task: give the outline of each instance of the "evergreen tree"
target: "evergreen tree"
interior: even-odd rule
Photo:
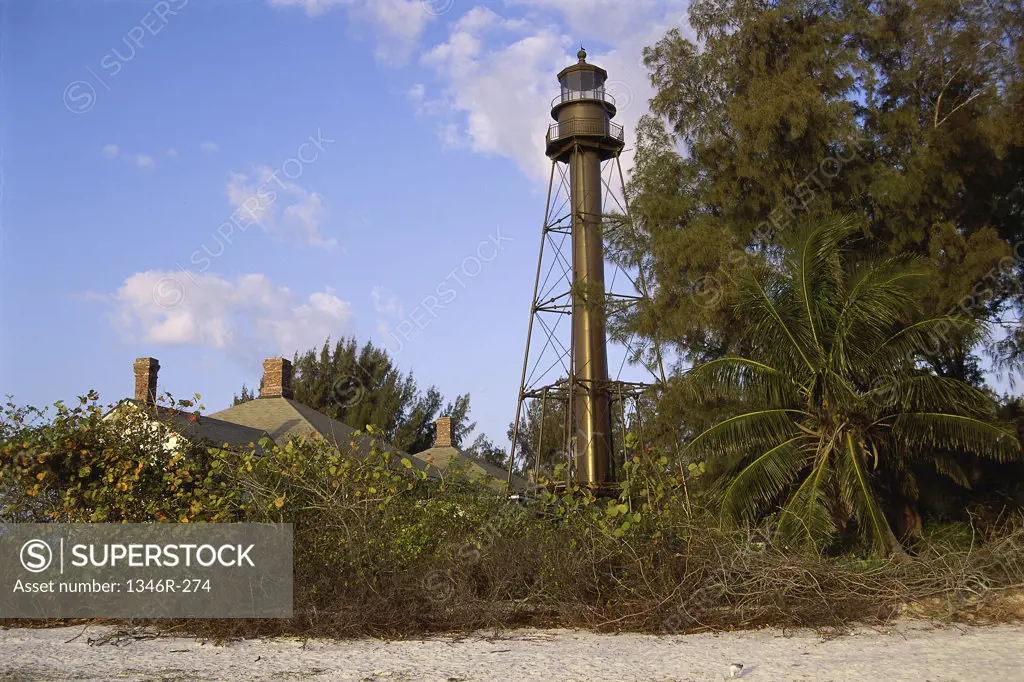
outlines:
[[[424,393],[420,390],[412,373],[405,374],[395,367],[387,351],[368,342],[360,347],[354,338],[339,339],[332,347],[329,339],[318,351],[312,349],[295,355],[293,361],[293,387],[295,400],[311,407],[355,428],[376,427],[392,445],[414,454],[432,446],[435,432],[434,422],[442,414],[452,417],[453,441],[457,448],[476,426],[469,421],[470,399],[468,394],[457,396],[454,401],[446,401],[438,389],[432,385]],[[242,395],[235,398],[235,405],[254,397],[243,384]]]
[[[466,452],[475,459],[486,461],[496,466],[503,467],[507,467],[507,452],[503,449],[497,446],[484,434],[480,434],[469,447]]]
[[[258,391],[253,393],[243,382],[240,395],[234,395],[232,403],[232,406],[236,406],[255,399],[258,397]],[[262,378],[259,386],[262,388]]]
[[[556,466],[563,465],[568,461],[567,448],[567,437],[566,408],[565,401],[550,398],[546,400],[536,399],[527,402],[521,418],[517,438],[515,471],[525,475],[536,467],[540,476],[552,476]],[[511,441],[515,423],[511,423],[508,428],[507,437]],[[541,433],[541,417],[543,411],[543,433]]]
[[[633,223],[611,230],[614,257],[630,266],[644,265],[654,304],[616,319],[617,328],[670,343],[691,360],[705,360],[743,350],[734,311],[743,270],[778,259],[778,242],[800,220],[850,212],[865,216],[863,250],[889,255],[911,253],[921,257],[930,279],[919,295],[929,315],[949,312],[979,320],[1013,319],[1022,302],[1024,218],[1024,51],[1024,10],[1021,0],[994,3],[983,0],[694,0],[689,13],[696,40],[688,40],[675,28],[644,54],[656,92],[650,116],[638,126],[636,163],[628,189]],[[941,376],[980,381],[972,340],[963,338],[926,359]],[[1017,325],[1007,340],[988,349],[1004,362],[1020,365],[1024,335]]]

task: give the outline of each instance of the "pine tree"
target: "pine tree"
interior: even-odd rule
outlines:
[[[694,41],[674,29],[644,54],[656,91],[650,116],[638,127],[636,165],[628,188],[634,224],[616,232],[612,250],[621,262],[646,264],[654,304],[616,322],[651,339],[656,331],[690,360],[705,360],[741,350],[734,311],[741,272],[777,257],[777,242],[801,220],[848,212],[865,216],[863,249],[889,255],[911,253],[923,257],[930,281],[919,293],[929,314],[957,313],[979,320],[1014,319],[1024,299],[1020,281],[1024,273],[1024,94],[1024,3],[983,0],[894,0],[695,0],[689,9]],[[939,375],[981,381],[970,339],[960,339],[928,360]],[[1011,326],[1008,340],[987,347],[1000,360],[1021,366],[1024,328]]]
[[[294,399],[355,428],[374,427],[395,447],[414,453],[431,447],[434,437],[434,421],[443,414],[452,417],[453,443],[458,447],[476,426],[469,420],[470,394],[459,395],[452,401],[446,401],[438,389],[432,386],[422,393],[412,373],[406,374],[395,367],[386,350],[368,342],[360,347],[354,338],[339,339],[332,347],[329,339],[318,349],[295,354],[293,361],[293,387]],[[236,396],[234,405],[256,396],[243,385],[241,396]]]

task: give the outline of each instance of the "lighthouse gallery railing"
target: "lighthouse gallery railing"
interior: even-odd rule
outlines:
[[[560,95],[556,96],[551,103],[552,108],[562,103],[583,100],[599,100],[615,105],[615,100],[613,96],[602,88],[597,89],[577,90],[563,90]]]
[[[613,138],[620,141],[624,141],[624,130],[622,126],[606,119],[592,118],[579,118],[575,117],[550,125],[547,134],[547,142],[576,135],[595,136],[604,136]]]

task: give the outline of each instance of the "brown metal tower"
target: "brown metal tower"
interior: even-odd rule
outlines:
[[[640,385],[609,380],[608,357],[606,341],[606,313],[612,296],[606,291],[603,240],[603,196],[610,187],[602,168],[613,159],[621,188],[622,175],[618,157],[624,146],[624,128],[610,120],[617,114],[613,97],[605,91],[607,71],[586,61],[586,52],[581,46],[576,63],[557,74],[561,92],[552,102],[551,115],[556,122],[547,129],[546,153],[552,162],[545,219],[512,442],[511,474],[525,402],[533,398],[563,400],[566,416],[564,451],[576,482],[602,486],[613,483],[612,400],[623,397],[624,390],[634,395]],[[551,348],[558,358],[552,368],[563,373],[552,384],[534,380],[542,355]],[[535,358],[534,373],[529,373],[535,322],[546,332],[547,342]],[[557,338],[558,316],[569,316],[568,348]],[[547,276],[542,278],[545,267],[545,244],[549,245]],[[554,323],[545,322],[544,314],[557,316]],[[561,181],[556,190],[556,171]]]

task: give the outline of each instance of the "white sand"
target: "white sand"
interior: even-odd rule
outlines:
[[[813,632],[769,630],[683,636],[606,635],[564,630],[521,630],[499,636],[480,634],[460,639],[446,638],[392,642],[376,640],[325,641],[251,640],[220,647],[185,638],[162,637],[118,645],[93,645],[88,642],[112,631],[97,627],[38,630],[18,629],[0,630],[0,681],[49,680],[351,680],[370,682],[512,680],[568,681],[573,680],[644,681],[723,680],[732,661],[746,665],[742,679],[755,681],[818,680],[951,681],[1024,680],[1024,626],[972,627],[940,627],[918,622],[880,629],[859,629],[847,635],[826,638]]]

